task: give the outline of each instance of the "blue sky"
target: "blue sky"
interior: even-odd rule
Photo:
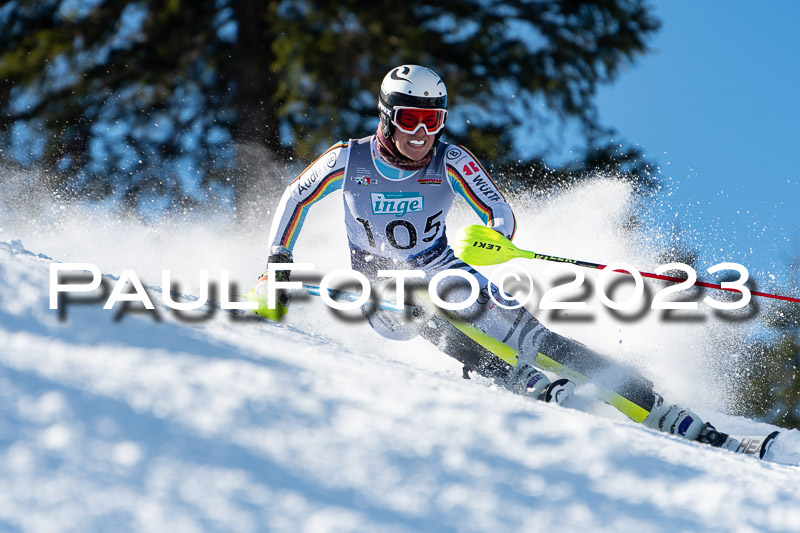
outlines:
[[[676,218],[682,228],[695,234],[695,244],[708,265],[723,259],[743,263],[755,273],[763,269],[781,278],[786,277],[790,255],[800,255],[800,168],[797,161],[800,150],[800,2],[793,0],[772,0],[768,2],[676,0],[651,4],[664,25],[652,41],[652,52],[641,58],[612,85],[600,90],[598,101],[602,123],[616,128],[625,144],[640,144],[648,155],[660,163],[666,189],[652,205],[658,219]],[[756,277],[765,286],[769,280]]]

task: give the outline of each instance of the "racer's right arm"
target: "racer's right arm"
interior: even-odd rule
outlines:
[[[268,263],[293,263],[292,250],[306,215],[310,206],[331,192],[341,187],[349,151],[348,143],[338,143],[326,151],[300,174],[284,191],[273,219],[270,235],[270,243]],[[277,305],[274,309],[268,306],[269,270],[268,267],[247,297],[258,304],[255,313],[271,320],[278,321],[287,313],[291,300],[291,294],[281,289],[276,291]],[[276,270],[275,279],[282,282],[289,281],[290,270]]]
[[[326,151],[310,165],[286,188],[281,198],[273,219],[269,238],[271,251],[278,247],[291,251],[294,246],[310,206],[332,192],[341,188],[346,164],[349,153],[349,142],[341,142],[334,145]]]

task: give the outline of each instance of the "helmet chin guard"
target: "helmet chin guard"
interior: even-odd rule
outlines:
[[[381,85],[378,102],[381,130],[385,137],[389,137],[394,133],[395,127],[393,121],[396,107],[447,110],[447,91],[444,83],[438,75],[428,68],[416,65],[402,65],[392,69],[384,78]],[[437,140],[441,135],[442,129],[436,135]]]

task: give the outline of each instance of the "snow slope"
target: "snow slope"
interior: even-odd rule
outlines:
[[[150,285],[159,286],[156,270],[170,267],[178,280],[190,280],[196,268],[232,268],[234,278],[245,284],[263,265],[263,254],[251,252],[254,235],[225,235],[194,225],[171,234],[164,228],[132,228],[60,216],[49,232],[35,232],[8,225],[0,229],[0,531],[572,531],[796,531],[800,529],[800,458],[800,432],[786,432],[773,448],[773,462],[763,462],[651,432],[592,402],[589,388],[580,389],[571,409],[542,404],[510,394],[481,379],[462,380],[459,366],[418,340],[395,344],[380,338],[359,321],[339,319],[313,299],[298,302],[282,326],[221,312],[195,320],[179,317],[161,304],[159,290],[150,290],[158,313],[103,311],[101,301],[68,305],[63,320],[48,307],[49,266],[54,260],[92,262],[111,276],[131,267]],[[619,323],[602,314],[591,321],[555,325],[627,362],[637,362],[678,402],[686,402],[724,431],[764,435],[771,426],[725,414],[724,382],[701,393],[697,385],[710,370],[702,364],[674,365],[676,358],[692,362],[741,326],[717,323],[664,325],[648,319]],[[537,220],[538,214],[524,217],[526,226],[542,228],[537,242],[566,257],[570,247],[581,248],[576,257],[608,262],[600,251],[624,260],[643,260],[643,247],[631,258],[623,243],[598,227],[598,238],[580,243]],[[337,264],[347,260],[338,252],[310,254],[313,261]],[[598,201],[597,190],[575,192],[572,202]],[[599,224],[590,218],[570,225],[571,232]],[[556,201],[544,208],[551,219],[563,206]],[[648,361],[636,356],[647,344],[652,348]]]

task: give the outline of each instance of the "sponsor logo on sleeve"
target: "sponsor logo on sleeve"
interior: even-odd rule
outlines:
[[[469,176],[475,173],[479,173],[480,171],[479,167],[478,167],[474,161],[469,162],[463,166],[463,171],[465,175]]]
[[[458,158],[463,154],[462,150],[456,147],[452,147],[446,151],[446,158],[449,160],[454,160]]]
[[[319,167],[315,167],[309,174],[309,175],[301,179],[298,185],[298,192],[303,193],[307,190],[313,187],[314,183],[316,183],[320,177],[322,173],[322,169]]]
[[[501,200],[501,196],[498,193],[495,188],[481,173],[480,167],[473,161],[470,161],[464,165],[462,170],[465,175],[470,177],[470,182],[474,190],[476,190],[482,194],[487,201],[497,201]]]
[[[502,198],[493,186],[486,180],[480,175],[476,175],[472,180],[473,187],[482,194],[484,198],[488,201],[500,201]]]

